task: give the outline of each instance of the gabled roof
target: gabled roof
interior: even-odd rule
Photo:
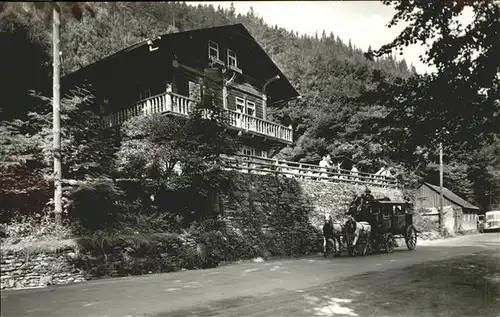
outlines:
[[[261,67],[266,67],[271,69],[273,74],[277,74],[280,76],[279,85],[288,99],[293,99],[300,96],[297,91],[282,72],[258,43],[255,39],[240,22],[239,24],[227,25],[209,28],[198,29],[189,31],[163,34],[159,36],[160,40],[152,39],[155,43],[155,46],[160,45],[168,45],[175,42],[175,39],[190,37],[188,36],[213,32],[228,32],[228,34],[234,35],[245,40],[245,41],[253,51],[257,51],[262,59],[266,64]],[[147,48],[149,39],[147,39],[119,51],[113,54],[101,59],[63,77],[62,80],[70,82],[74,80],[78,80],[85,77],[89,73],[106,65],[112,64],[113,62],[123,58],[132,57],[132,54],[142,49]]]
[[[444,187],[443,188],[443,196],[450,201],[462,207],[463,208],[470,209],[479,210],[480,208],[473,205],[468,202],[452,192],[448,189]],[[440,190],[440,187],[426,182],[423,184],[429,187],[429,188],[439,194]]]

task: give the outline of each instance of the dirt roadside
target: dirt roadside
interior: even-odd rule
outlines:
[[[244,297],[207,304],[190,311],[186,310],[166,313],[155,316],[285,316],[402,316],[444,316],[448,317],[459,316],[500,316],[500,253],[489,250],[478,254],[441,261],[411,266],[403,269],[367,272],[361,275],[325,284],[320,287],[286,292],[281,294],[272,293],[260,298]]]
[[[399,270],[373,273],[368,272],[347,281],[341,289],[358,290],[360,294],[352,293],[350,307],[358,316],[500,316],[500,253],[485,252],[480,254],[425,264],[421,264]]]

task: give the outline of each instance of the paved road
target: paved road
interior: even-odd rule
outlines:
[[[473,254],[481,251],[500,252],[499,234],[495,233],[465,236],[442,241],[420,242],[416,251],[407,251],[403,246],[391,254],[381,254],[358,258],[341,257],[325,259],[319,256],[299,259],[273,261],[269,262],[236,264],[207,270],[191,271],[91,281],[86,283],[27,290],[4,291],[1,296],[2,316],[142,316],[146,315],[175,316],[197,315],[197,310],[204,309],[203,316],[274,316],[282,314],[300,316],[308,315],[306,307],[307,293],[316,289],[324,289],[333,282],[364,273],[402,268],[416,264]],[[302,295],[303,305],[300,301],[298,294]],[[345,312],[344,316],[349,316],[350,312]]]

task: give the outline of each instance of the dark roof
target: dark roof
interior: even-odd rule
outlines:
[[[222,31],[230,32],[235,35],[244,38],[251,47],[261,52],[263,57],[267,64],[272,69],[274,73],[280,76],[279,82],[281,82],[281,86],[285,89],[288,99],[292,99],[296,98],[300,95],[282,72],[244,26],[243,24],[239,23],[237,24],[220,26],[216,27],[199,29],[188,31],[173,33],[169,33],[161,35],[159,40],[151,39],[157,43],[156,45],[170,42],[178,37],[186,37],[190,35],[207,32]],[[126,57],[146,46],[150,38],[128,47],[77,70],[63,77],[62,80],[70,82],[79,78],[84,78],[86,74],[95,69],[101,67],[119,59]]]
[[[443,188],[443,196],[450,201],[462,207],[462,208],[479,210],[480,208],[473,205],[468,202],[452,192],[448,189],[444,187]],[[440,187],[426,182],[424,184],[434,191],[439,194],[440,190]]]

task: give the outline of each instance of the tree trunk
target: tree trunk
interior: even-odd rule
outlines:
[[[57,228],[62,227],[62,186],[61,149],[60,126],[60,50],[59,46],[60,38],[60,12],[54,7],[52,12],[53,16],[53,86],[53,140],[54,162],[54,203],[55,223]]]

